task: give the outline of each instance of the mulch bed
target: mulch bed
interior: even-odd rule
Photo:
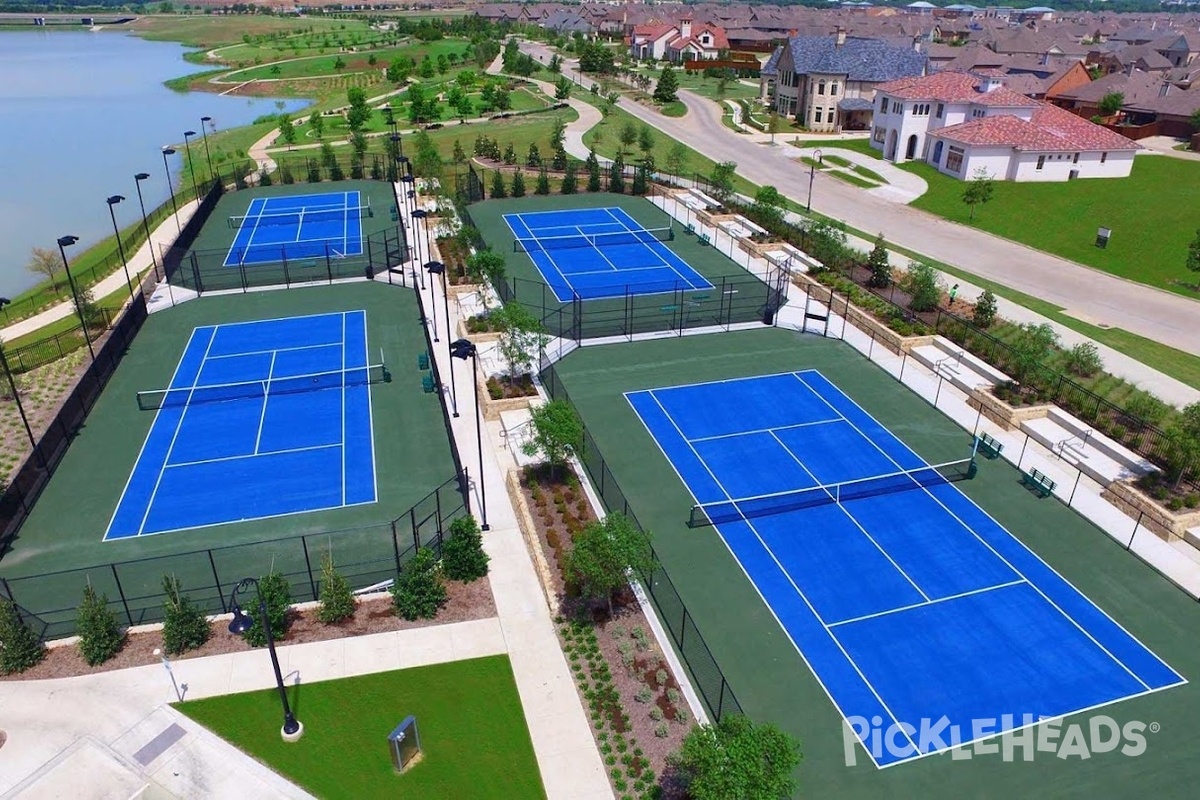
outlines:
[[[433,620],[406,621],[392,613],[391,597],[379,597],[359,602],[354,617],[342,623],[327,626],[318,619],[316,608],[290,612],[287,634],[278,644],[289,645],[488,618],[497,616],[489,581],[486,577],[470,583],[446,581],[448,601]],[[120,653],[100,666],[88,667],[73,644],[48,648],[43,661],[24,673],[6,676],[0,675],[0,680],[31,680],[63,678],[158,663],[160,658],[152,652],[163,645],[160,630],[128,634]],[[211,623],[212,636],[202,647],[171,659],[182,660],[255,649],[247,645],[243,637],[229,633],[226,621],[219,620]]]
[[[536,396],[537,390],[530,374],[526,373],[514,380],[508,377],[489,377],[487,381],[487,388],[490,399],[495,400]]]

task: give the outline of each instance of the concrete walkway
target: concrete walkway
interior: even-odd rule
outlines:
[[[824,161],[826,173],[838,170],[856,175],[852,170],[845,170],[829,162],[825,157],[831,155],[840,157],[856,165],[861,166],[883,177],[887,183],[879,187],[863,190],[874,196],[895,203],[906,204],[926,193],[928,185],[925,180],[888,162],[872,158],[857,151],[843,148],[820,147],[820,151]],[[815,148],[805,145],[801,139],[799,147],[789,142],[776,145],[786,149],[793,161],[802,157],[814,158]],[[800,162],[804,169],[812,168]],[[872,179],[860,176],[868,180]]]
[[[1200,336],[1196,336],[1197,301],[1130,281],[878,197],[830,177],[817,174],[813,194],[813,208],[863,231],[882,231],[890,242],[1063,307],[1067,312],[1100,325],[1120,328],[1200,356]],[[680,95],[689,111],[683,118],[664,117],[654,110],[635,103],[622,103],[622,108],[673,139],[684,142],[713,160],[737,162],[739,175],[759,185],[775,185],[793,201],[805,202],[809,169],[788,159],[781,147],[749,146],[745,138],[722,126],[718,106],[685,92]],[[577,61],[564,63],[564,71],[587,86],[592,80],[577,73]],[[522,49],[548,59],[550,51],[538,43],[526,43]]]
[[[1183,142],[1172,137],[1162,136],[1156,136],[1139,140],[1139,144],[1159,154],[1184,160],[1200,161],[1200,152],[1189,150],[1180,151],[1174,148]]]

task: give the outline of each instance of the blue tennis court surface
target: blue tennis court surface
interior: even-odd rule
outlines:
[[[355,191],[277,197],[254,198],[244,216],[230,218],[230,224],[237,228],[237,233],[224,262],[225,267],[271,263],[303,258],[326,257],[336,258],[361,255],[363,251],[362,215],[370,210],[360,206],[360,193]]]
[[[655,231],[647,231],[622,208],[613,207],[507,214],[503,217],[517,240],[517,249],[529,256],[560,302],[570,302],[576,295],[584,300],[626,296],[630,294],[652,294],[695,289],[712,289],[713,285],[658,239]]]
[[[104,537],[108,540],[375,502],[376,494],[365,311],[346,312],[196,327],[165,391],[140,393],[138,401],[159,410]]]
[[[874,726],[896,729],[894,747],[865,747],[878,767],[887,766],[1022,726],[1022,721],[1051,719],[1184,683],[1184,679],[946,480],[913,482],[911,488],[759,515],[717,515],[716,529],[844,718],[876,719]],[[627,398],[699,504],[805,489],[929,466],[916,454],[817,371],[800,372],[632,392]],[[947,745],[917,732],[944,718],[964,733]],[[712,535],[705,527],[692,535]]]

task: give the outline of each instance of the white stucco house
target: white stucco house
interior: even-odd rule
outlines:
[[[1064,181],[1077,178],[1128,177],[1139,146],[1132,140],[1048,103],[1028,98],[1004,87],[1003,76],[947,71],[923,77],[905,78],[876,87],[871,144],[889,161],[923,160],[949,176],[970,180],[982,170],[995,179],[1018,181]]]

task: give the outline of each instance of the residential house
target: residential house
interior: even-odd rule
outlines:
[[[873,94],[876,85],[902,77],[924,75],[927,70],[927,56],[911,47],[902,47],[879,40],[848,37],[844,29],[839,28],[835,36],[795,36],[773,54],[761,72],[761,96],[766,100],[773,90],[773,106],[782,116],[793,117],[805,127],[813,131],[866,130],[870,128]]]
[[[944,72],[923,77],[905,78],[878,86],[876,92],[871,146],[882,151],[886,160],[923,160],[945,174],[967,180],[982,171],[995,179],[1019,181],[1061,181],[1076,178],[1129,176],[1138,145],[1127,138],[1052,105],[1025,97],[1006,87],[1002,76]]]
[[[1149,45],[1170,62],[1173,67],[1183,67],[1192,64],[1200,55],[1200,34],[1193,32],[1171,32],[1153,41]]]
[[[674,62],[718,59],[723,51],[729,50],[729,41],[724,30],[718,26],[706,24],[694,27],[692,16],[688,14],[681,18],[678,24],[668,23],[655,23],[635,26],[629,38],[630,57],[641,60],[658,60],[667,59]]]
[[[1131,67],[1125,72],[1109,74],[1089,83],[1080,85],[1073,88],[1048,94],[1047,100],[1078,115],[1090,118],[1099,114],[1101,101],[1109,94],[1121,94],[1124,104],[1136,103],[1158,96],[1164,81],[1162,76],[1139,71]]]
[[[1159,95],[1126,103],[1122,108],[1129,125],[1138,126],[1157,123],[1157,128],[1152,134],[1184,138],[1192,136],[1196,131],[1191,122],[1192,117],[1200,108],[1200,89],[1181,90],[1170,84],[1165,83],[1161,85]]]

